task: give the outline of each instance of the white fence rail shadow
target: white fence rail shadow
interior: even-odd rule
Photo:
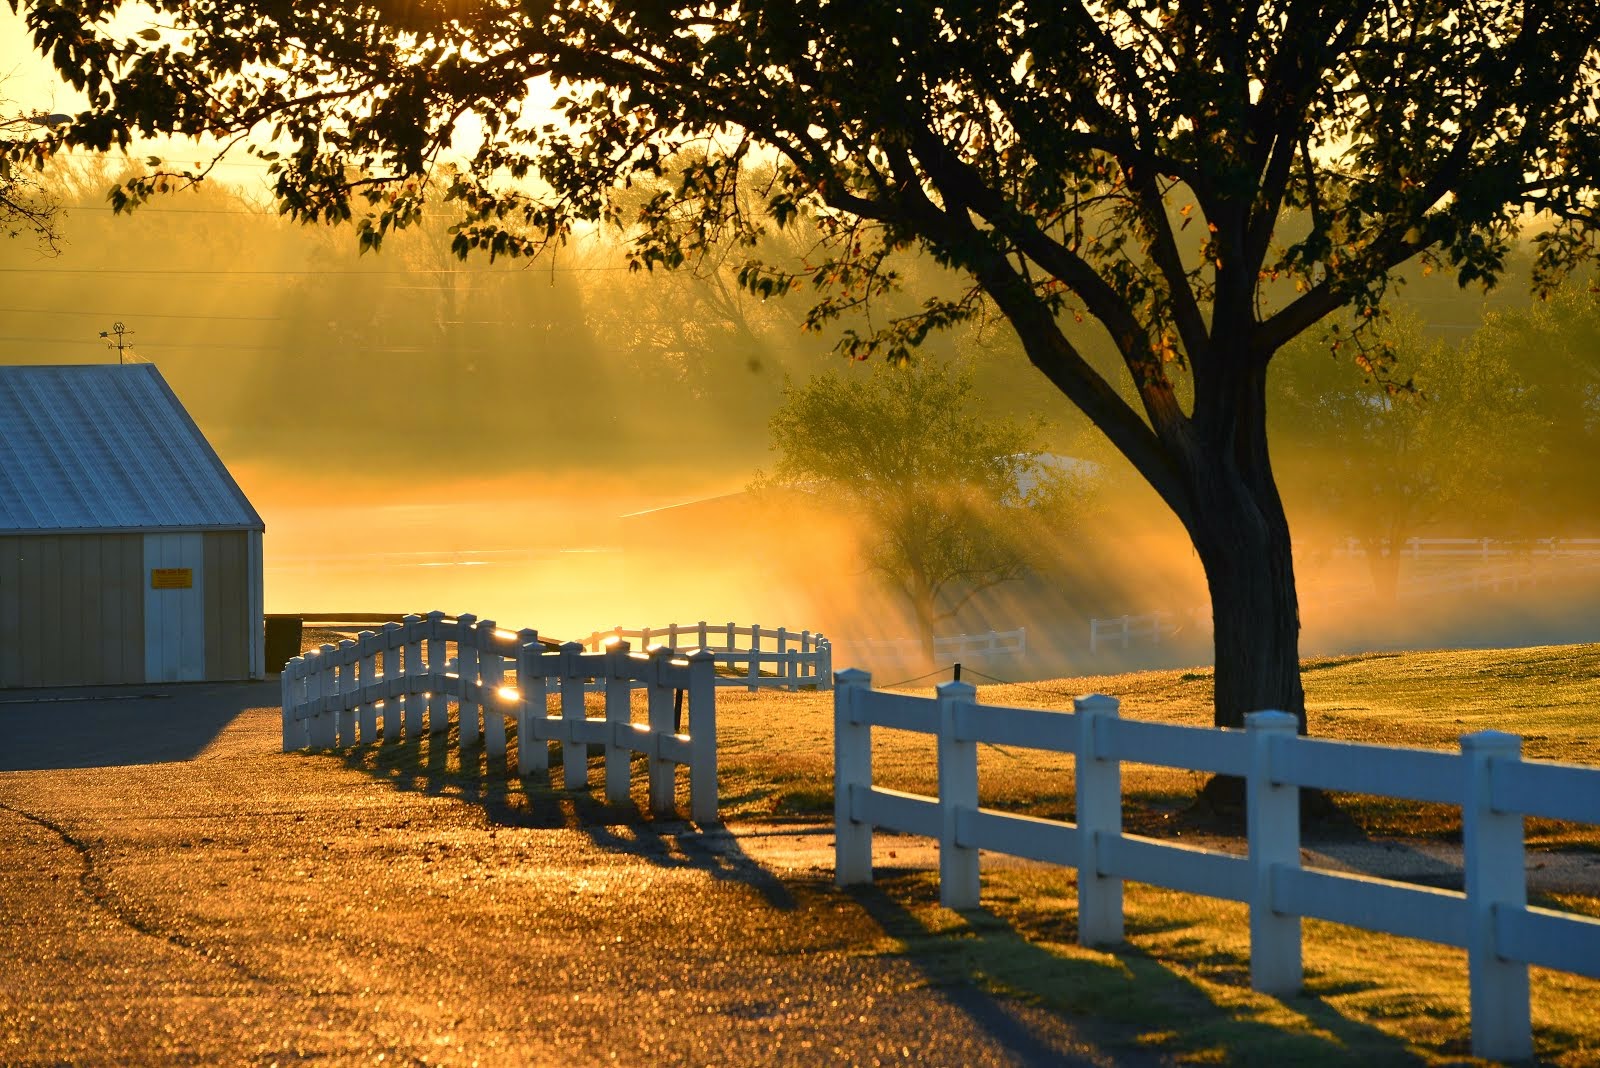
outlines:
[[[677,765],[688,767],[691,819],[708,824],[718,819],[715,687],[713,654],[697,650],[684,657],[665,647],[647,655],[631,653],[625,642],[591,653],[574,641],[553,649],[540,642],[536,631],[508,632],[466,613],[453,620],[436,611],[423,618],[415,615],[289,660],[282,673],[282,747],[284,752],[445,735],[451,726],[450,704],[455,704],[460,747],[482,745],[489,757],[504,761],[508,747],[507,719],[516,723],[518,775],[549,768],[549,742],[561,742],[564,789],[588,789],[590,747],[603,749],[606,798],[615,804],[628,802],[632,753],[647,756],[650,810],[658,816],[673,814]],[[583,696],[596,683],[605,693],[603,719],[588,716]],[[645,723],[632,722],[631,690],[641,686],[647,691]],[[687,697],[687,731],[683,730],[683,697]]]
[[[1007,631],[991,631],[980,634],[964,634],[948,636],[935,636],[933,640],[933,652],[936,659],[1024,657],[1027,652],[1025,627]],[[920,655],[923,650],[922,641],[914,638],[888,640],[876,639],[841,640],[841,645],[855,655],[890,654],[904,656]]]
[[[757,624],[742,627],[732,622],[720,626],[701,621],[690,624],[670,624],[664,627],[629,630],[619,626],[609,631],[595,631],[581,643],[585,648],[597,652],[610,640],[638,641],[644,649],[659,644],[671,650],[694,648],[709,652],[719,669],[714,679],[717,686],[744,686],[753,691],[764,688],[831,690],[832,686],[832,645],[822,633],[807,630],[765,629]]]
[[[1600,768],[1521,760],[1519,736],[1490,731],[1463,736],[1459,753],[1338,742],[1299,737],[1294,717],[1280,712],[1255,712],[1242,732],[1119,719],[1116,699],[1098,695],[1078,699],[1072,712],[980,705],[970,683],[944,682],[933,699],[873,690],[865,671],[840,671],[835,692],[836,879],[840,886],[871,882],[872,830],[880,828],[938,838],[940,901],[950,908],[974,908],[979,904],[979,850],[990,850],[1078,869],[1079,942],[1103,946],[1123,940],[1123,883],[1126,879],[1248,905],[1252,988],[1278,996],[1294,995],[1302,988],[1302,916],[1467,949],[1473,1053],[1484,1058],[1518,1060],[1533,1056],[1528,969],[1533,964],[1600,979],[1600,920],[1526,905],[1524,815],[1600,824]],[[1301,866],[1299,787],[1444,803],[1462,807],[1465,893]],[[1123,760],[1246,778],[1249,855],[1243,857],[1122,833],[1121,766]],[[1028,817],[981,807],[976,752],[979,742],[1072,754],[1076,765],[1076,824]],[[871,730],[876,726],[936,735],[939,797],[915,795],[872,786]]]

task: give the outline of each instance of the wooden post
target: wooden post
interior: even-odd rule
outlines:
[[[818,650],[819,658],[817,668],[819,690],[832,690],[834,685],[832,666],[832,652],[831,641],[819,635],[818,640]]]
[[[759,624],[752,623],[751,627],[750,656],[748,668],[748,691],[753,692],[758,691],[760,674],[759,669],[759,659],[761,630]]]
[[[339,694],[338,709],[336,716],[338,746],[349,747],[356,743],[355,693],[357,689],[356,674],[357,659],[356,642],[350,639],[341,639],[338,643],[337,689]]]
[[[486,757],[502,763],[492,766],[502,773],[507,746],[505,722],[505,702],[499,693],[504,677],[504,660],[495,647],[497,643],[495,620],[485,619],[477,623],[477,642],[484,697],[482,704]]]
[[[363,744],[372,745],[377,740],[377,715],[376,706],[365,692],[376,680],[375,656],[376,642],[374,631],[364,630],[358,634],[359,654],[357,683],[363,692],[359,708],[360,736]]]
[[[937,770],[941,828],[939,850],[939,891],[941,904],[950,909],[969,909],[978,907],[980,894],[979,849],[959,845],[957,830],[960,811],[976,812],[979,807],[977,753],[977,743],[960,735],[957,723],[958,710],[974,703],[976,690],[970,683],[951,681],[937,686],[939,709],[939,732],[937,738]]]
[[[649,803],[652,814],[659,817],[669,817],[674,814],[675,763],[661,754],[660,739],[673,734],[674,705],[674,689],[666,679],[672,652],[665,647],[659,646],[649,652],[647,694],[648,721],[651,737],[651,751],[649,755]]]
[[[630,646],[625,640],[617,639],[606,645],[605,686],[605,717],[609,727],[604,756],[606,801],[613,804],[625,804],[630,798],[632,749],[617,743],[631,721]]]
[[[872,882],[872,825],[852,818],[852,792],[871,788],[872,774],[871,727],[855,706],[870,692],[871,675],[859,669],[846,669],[838,673],[834,693],[834,724],[836,885],[843,886]]]
[[[702,648],[689,655],[689,728],[691,753],[690,780],[691,819],[703,827],[719,822],[717,729],[715,702],[715,658],[713,653]]]
[[[1100,755],[1110,747],[1102,743],[1119,711],[1119,700],[1102,694],[1090,694],[1074,699],[1078,730],[1075,757],[1075,797],[1079,855],[1078,860],[1079,944],[1086,946],[1114,945],[1124,940],[1123,884],[1121,879],[1107,873],[1109,865],[1103,862],[1104,843],[1121,836],[1122,825],[1120,761]]]
[[[668,647],[675,652],[678,646],[678,626],[675,622],[669,624],[668,631]]]
[[[1469,919],[1467,940],[1472,1054],[1490,1061],[1519,1061],[1533,1058],[1528,964],[1498,955],[1494,928],[1496,909],[1516,910],[1526,906],[1525,838],[1522,814],[1495,810],[1492,797],[1492,764],[1521,760],[1521,737],[1496,731],[1482,731],[1459,739],[1466,768],[1466,789],[1462,809],[1465,888]]]
[[[312,746],[316,748],[332,748],[336,743],[336,727],[333,713],[322,705],[322,699],[335,690],[335,682],[330,664],[335,647],[330,644],[323,644],[316,652],[317,659],[313,662],[313,672],[308,679],[309,697],[319,705],[319,712],[309,720],[309,726]]]
[[[381,642],[383,649],[383,668],[382,673],[385,695],[382,708],[383,725],[382,730],[385,743],[397,741],[401,738],[402,726],[402,713],[400,700],[394,693],[397,681],[401,678],[399,661],[401,644],[400,625],[396,622],[390,621],[383,624]]]
[[[561,646],[560,677],[562,718],[570,724],[580,723],[587,718],[584,704],[585,686],[578,658],[584,653],[581,643],[569,642]],[[589,789],[588,744],[574,741],[569,736],[563,743],[563,789],[569,791]]]
[[[708,647],[708,626],[706,620],[700,620],[697,625],[698,629],[697,638],[698,647],[704,649]]]
[[[523,775],[548,769],[549,761],[547,726],[547,684],[545,669],[549,662],[542,646],[536,641],[523,644],[518,657],[518,682],[522,698],[520,717],[518,725],[518,774]]]
[[[473,695],[475,686],[479,681],[475,625],[478,617],[470,613],[463,613],[458,616],[459,630],[457,641],[458,701],[458,745],[463,748],[478,744],[480,737],[479,706]]]
[[[1280,739],[1295,740],[1298,720],[1292,715],[1278,711],[1263,711],[1245,715],[1250,748],[1250,760],[1247,781],[1247,828],[1252,887],[1249,903],[1251,988],[1280,997],[1299,994],[1303,981],[1301,917],[1273,910],[1273,869],[1300,866],[1299,785],[1275,781],[1272,771],[1272,751]]]
[[[304,746],[304,730],[296,715],[300,698],[301,681],[298,672],[304,661],[299,655],[287,660],[280,673],[280,690],[282,707],[281,736],[281,749],[285,754]]]
[[[447,657],[445,640],[442,634],[445,617],[443,612],[436,611],[428,613],[429,633],[427,641],[427,669],[430,675],[444,674]],[[430,734],[445,734],[448,730],[448,692],[438,684],[431,684],[428,696],[428,719],[427,728]]]
[[[403,628],[407,639],[402,666],[403,674],[407,680],[403,705],[406,737],[411,740],[419,739],[423,731],[425,699],[423,692],[425,688],[413,680],[425,673],[421,662],[421,641],[422,617],[416,614],[408,614],[403,617]]]
[[[786,627],[780,626],[777,632],[777,652],[779,656],[777,663],[777,673],[781,681],[780,688],[794,689],[793,680],[790,676],[790,666],[787,647],[789,635]]]

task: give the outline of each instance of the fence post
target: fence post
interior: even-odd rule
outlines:
[[[382,625],[384,698],[383,703],[383,735],[385,742],[398,741],[401,736],[402,722],[401,703],[394,693],[396,680],[401,677],[399,660],[401,640],[399,624],[390,620]]]
[[[760,674],[759,667],[759,659],[761,632],[760,625],[752,622],[751,627],[750,656],[748,668],[748,691],[753,692],[758,691]]]
[[[1122,812],[1120,761],[1100,756],[1110,733],[1104,724],[1119,715],[1120,701],[1102,694],[1091,694],[1073,699],[1078,724],[1075,758],[1075,801],[1078,836],[1078,936],[1081,946],[1112,945],[1124,941],[1123,880],[1103,873],[1108,866],[1102,863],[1102,841],[1121,836]]]
[[[518,658],[518,683],[522,698],[518,727],[518,773],[525,776],[534,772],[547,770],[549,766],[549,754],[547,734],[547,682],[544,669],[548,662],[542,645],[535,640],[522,644]]]
[[[304,658],[298,655],[289,659],[280,674],[283,713],[282,720],[282,752],[288,753],[304,747],[307,743],[306,732],[303,722],[297,715],[304,686],[301,671],[305,663]]]
[[[939,851],[939,881],[940,903],[950,909],[969,909],[978,907],[980,894],[979,851],[976,847],[963,847],[958,842],[958,822],[961,810],[975,812],[979,806],[978,788],[977,747],[974,741],[960,737],[957,727],[958,709],[972,706],[977,691],[971,683],[951,681],[937,686],[939,723],[937,746],[938,801],[941,820]]]
[[[582,643],[568,642],[561,646],[560,674],[561,710],[563,720],[568,722],[568,737],[562,742],[563,766],[563,790],[571,791],[589,789],[588,744],[572,740],[572,724],[583,722],[587,718],[584,703],[585,687],[578,659],[583,653]]]
[[[412,680],[424,673],[421,661],[421,629],[422,617],[414,613],[405,615],[402,620],[406,641],[402,671],[406,680],[403,704],[406,737],[413,741],[419,738],[423,730],[424,697],[419,685]]]
[[[648,719],[652,742],[649,757],[649,801],[652,814],[658,816],[671,816],[674,810],[675,764],[660,754],[661,737],[673,734],[673,688],[667,684],[664,676],[671,658],[671,651],[662,645],[650,650],[647,696]]]
[[[870,790],[872,778],[871,727],[857,710],[857,704],[870,693],[871,675],[859,669],[845,669],[838,673],[834,692],[835,834],[836,885],[842,886],[872,883],[872,824],[854,820],[852,814],[852,795],[856,789]]]
[[[502,656],[495,650],[497,623],[491,619],[483,619],[477,625],[477,645],[480,651],[479,660],[484,699],[482,703],[485,753],[488,758],[503,761],[506,753],[506,735],[503,700],[499,692],[504,679],[504,664]]]
[[[1272,751],[1282,738],[1293,744],[1298,725],[1295,716],[1279,711],[1263,711],[1245,715],[1250,751],[1246,802],[1248,849],[1253,884],[1249,903],[1251,988],[1280,997],[1297,994],[1303,986],[1302,923],[1298,915],[1276,912],[1273,906],[1273,877],[1275,867],[1300,867],[1299,785],[1274,781],[1272,774]]]
[[[832,654],[831,641],[819,635],[817,640],[818,654],[817,670],[818,676],[818,688],[825,691],[833,689]]]
[[[427,644],[427,668],[430,676],[442,675],[445,671],[446,658],[445,651],[445,641],[442,635],[445,616],[441,610],[428,613],[429,629]],[[430,734],[445,734],[448,730],[448,693],[436,682],[430,682],[430,692],[428,698],[428,719],[427,728]]]
[[[458,702],[458,745],[463,748],[477,743],[480,736],[478,703],[472,699],[472,685],[478,681],[475,625],[478,617],[471,613],[462,613],[457,617],[459,626],[457,640]]]
[[[1523,1060],[1533,1057],[1528,964],[1503,958],[1496,952],[1495,915],[1497,908],[1518,909],[1526,906],[1525,840],[1522,814],[1494,809],[1492,793],[1492,764],[1521,760],[1521,737],[1497,731],[1485,731],[1463,736],[1459,741],[1467,768],[1463,813],[1464,874],[1469,920],[1467,940],[1472,1054],[1490,1060]]]
[[[630,645],[623,639],[613,639],[605,647],[606,658],[605,675],[605,717],[608,724],[608,731],[604,757],[606,800],[613,804],[624,804],[630,799],[632,749],[618,743],[631,722]]]
[[[1132,620],[1130,615],[1125,615],[1122,619],[1122,648],[1125,650],[1129,648],[1131,637]]]
[[[698,623],[698,632],[697,639],[699,648],[704,649],[708,647],[708,626],[706,621],[702,619]]]
[[[359,657],[356,684],[360,691],[359,718],[360,741],[364,744],[375,744],[377,736],[377,714],[375,705],[366,691],[376,681],[375,658],[375,635],[370,629],[358,632]]]
[[[719,822],[717,727],[715,703],[715,656],[709,651],[702,648],[690,653],[688,699],[691,760],[690,769],[690,795],[691,819],[702,827]]]
[[[338,644],[339,663],[337,668],[339,700],[336,718],[338,745],[342,747],[354,746],[356,740],[356,722],[354,698],[357,689],[356,672],[356,642],[350,639],[341,639]]]
[[[317,659],[313,661],[314,669],[308,680],[309,696],[319,704],[319,710],[309,721],[310,742],[314,748],[332,748],[336,743],[334,715],[322,704],[322,699],[334,691],[334,680],[329,661],[335,647],[330,644],[322,644],[316,652]]]

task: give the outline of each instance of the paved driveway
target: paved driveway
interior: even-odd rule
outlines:
[[[901,955],[860,899],[833,891],[820,872],[762,866],[726,835],[605,816],[604,811],[553,799],[536,818],[510,817],[494,791],[379,771],[338,755],[279,755],[275,683],[19,695],[0,691],[0,698],[75,698],[0,704],[0,808],[0,1064],[730,1064],[1046,1064],[1125,1062],[1130,1050],[1099,1050],[1077,1023],[964,986],[937,986]]]

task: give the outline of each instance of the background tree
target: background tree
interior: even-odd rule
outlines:
[[[756,489],[801,494],[823,504],[842,505],[860,525],[862,558],[908,605],[925,653],[932,658],[934,635],[978,594],[1024,576],[1049,555],[1049,548],[1071,522],[1073,498],[1080,489],[1067,471],[1040,454],[1040,424],[986,419],[975,414],[973,371],[930,359],[910,364],[883,363],[870,371],[831,372],[785,390],[785,402],[771,420],[772,447],[780,456],[772,476],[757,479]]]
[[[1351,367],[1307,338],[1292,347],[1310,349],[1284,365],[1274,384],[1275,429],[1283,443],[1289,480],[1316,515],[1361,541],[1379,599],[1396,600],[1404,543],[1431,526],[1450,521],[1480,529],[1515,510],[1538,471],[1545,425],[1529,389],[1499,347],[1480,333],[1456,345],[1426,336],[1417,322],[1408,316],[1384,328],[1397,368],[1408,375],[1408,389],[1354,373]]]
[[[243,137],[258,129],[295,146],[269,150],[282,207],[302,219],[355,220],[368,243],[419,217],[419,176],[475,124],[483,139],[451,189],[464,209],[457,250],[531,255],[610,210],[607,192],[694,145],[706,158],[637,210],[636,263],[674,267],[730,240],[757,245],[767,227],[812,211],[828,243],[804,272],[748,266],[741,280],[761,295],[815,286],[814,327],[895,287],[894,253],[917,245],[960,274],[971,288],[842,338],[851,355],[898,354],[992,302],[1015,329],[1027,358],[1109,438],[1185,527],[1205,571],[1214,616],[1216,723],[1237,726],[1247,711],[1275,706],[1305,717],[1298,659],[1298,606],[1288,527],[1267,446],[1267,370],[1284,344],[1344,307],[1365,324],[1397,266],[1419,256],[1467,281],[1494,281],[1517,230],[1542,212],[1535,280],[1542,287],[1592,255],[1600,144],[1594,118],[1600,8],[1557,0],[1460,5],[1448,0],[1281,0],[1234,6],[1193,0],[994,4],[917,0],[889,5],[760,0],[687,4],[550,0],[372,5],[363,1],[151,0],[149,26],[128,37],[130,6],[117,0],[10,0],[24,8],[38,47],[92,103],[60,140],[104,150],[146,133]],[[1062,317],[1096,321],[1114,346],[1119,365],[1097,369],[1073,344]],[[758,217],[734,193],[756,152],[777,164]],[[1385,354],[1357,333],[1355,359],[1381,373]],[[130,205],[173,179],[157,175],[123,189]],[[563,122],[546,121],[539,94],[553,82]]]

